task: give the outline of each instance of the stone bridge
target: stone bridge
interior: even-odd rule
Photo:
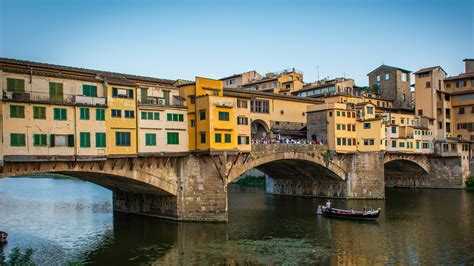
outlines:
[[[367,198],[376,199],[384,199],[384,186],[425,187],[440,187],[461,188],[464,183],[459,158],[437,158],[424,155],[413,155],[381,152],[340,154],[328,152],[326,146],[318,145],[283,144],[252,145],[251,153],[227,152],[200,154],[188,154],[180,156],[160,156],[125,158],[109,158],[98,161],[84,161],[80,160],[68,161],[5,161],[0,176],[5,177],[46,173],[59,173],[95,183],[113,191],[114,211],[154,216],[183,221],[227,221],[227,185],[249,170],[256,168],[268,174],[266,190],[270,193],[286,195],[331,197],[353,199]]]

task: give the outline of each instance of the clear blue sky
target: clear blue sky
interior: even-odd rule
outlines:
[[[345,76],[354,78],[359,85],[367,85],[367,73],[382,63],[415,71],[420,68],[440,64],[451,76],[463,72],[463,58],[474,58],[474,1],[440,0],[424,1],[368,1],[362,0],[328,1],[152,1],[0,0],[0,56],[65,65],[174,79],[192,79],[196,76],[217,78],[254,69],[261,73],[295,67],[305,73],[305,82],[317,79],[317,65],[321,77]]]

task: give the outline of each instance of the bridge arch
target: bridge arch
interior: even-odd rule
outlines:
[[[236,165],[227,178],[227,183],[230,183],[238,177],[248,171],[255,168],[273,177],[282,178],[288,173],[296,173],[300,176],[306,178],[311,178],[322,175],[326,177],[341,181],[345,181],[346,177],[345,171],[338,160],[325,160],[322,154],[325,147],[314,145],[288,144],[265,144],[261,145],[253,145],[252,151],[248,156],[243,158],[241,162]]]
[[[385,187],[423,187],[429,185],[429,165],[426,156],[422,157],[413,155],[386,155],[384,159],[384,175]]]
[[[270,128],[268,124],[264,121],[260,119],[256,119],[251,122],[251,132],[252,138],[262,138],[269,135],[270,133]]]
[[[146,194],[158,196],[177,196],[177,183],[172,181],[176,174],[171,167],[161,167],[154,165],[145,165],[140,162],[126,158],[121,159],[113,159],[102,161],[76,161],[72,162],[68,161],[46,162],[7,162],[3,168],[0,177],[10,177],[40,174],[55,173],[73,177],[93,183],[106,188],[114,192],[128,192]]]

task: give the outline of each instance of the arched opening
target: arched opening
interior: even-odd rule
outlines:
[[[253,120],[251,124],[251,133],[252,139],[258,138],[257,139],[268,137],[270,132],[269,127],[263,120]]]
[[[385,187],[423,187],[428,185],[429,180],[427,171],[423,167],[416,163],[412,161],[403,159],[397,159],[384,163],[384,173]]]
[[[265,192],[271,194],[301,196],[326,197],[342,198],[346,196],[346,183],[342,178],[323,165],[315,162],[301,159],[278,159],[260,164],[242,174],[231,183],[244,184],[260,184],[263,177],[265,181],[264,184]],[[260,179],[260,183],[253,180],[241,181],[246,179]]]

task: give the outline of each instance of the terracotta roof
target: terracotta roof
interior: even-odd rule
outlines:
[[[57,71],[57,73],[51,73],[51,75],[88,75],[94,75],[99,76],[106,77],[109,82],[111,81],[123,83],[122,85],[144,81],[144,82],[161,83],[172,85],[176,81],[172,80],[164,79],[120,73],[97,70],[82,68],[58,65],[36,62],[7,58],[0,58],[0,65],[2,69],[6,68],[27,67],[28,69],[33,68],[33,71],[41,72],[40,68],[41,69],[45,69],[44,74],[49,73],[47,70]]]
[[[243,85],[241,86],[243,87],[247,87],[251,85],[267,82],[277,80],[279,79],[276,77],[268,78],[267,77],[260,79]]]
[[[440,68],[445,74],[447,74],[442,67],[438,66],[434,66],[432,67],[424,68],[417,71],[412,74],[421,74],[430,72],[436,69],[436,68]]]
[[[474,78],[474,72],[466,72],[468,73],[463,73],[459,75],[451,77],[446,78],[445,81],[457,80],[470,78]]]

